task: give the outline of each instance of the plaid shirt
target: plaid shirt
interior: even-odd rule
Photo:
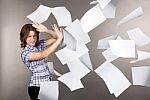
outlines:
[[[37,86],[39,87],[41,82],[48,81],[49,81],[51,77],[50,76],[49,67],[48,69],[47,59],[45,58],[40,60],[36,60],[30,61],[28,59],[30,55],[34,52],[38,52],[43,51],[46,47],[46,41],[44,40],[40,40],[38,44],[38,47],[37,48],[29,45],[25,45],[27,46],[22,50],[21,57],[23,62],[28,68],[32,73],[32,74],[31,78],[29,82],[29,86]]]

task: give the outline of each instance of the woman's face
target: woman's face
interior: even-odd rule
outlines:
[[[36,32],[32,31],[30,31],[28,36],[26,40],[26,43],[31,46],[35,46],[37,40],[37,36]]]

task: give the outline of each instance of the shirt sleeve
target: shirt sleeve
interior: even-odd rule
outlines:
[[[40,40],[39,43],[39,50],[42,51],[42,50],[46,49],[46,40]]]
[[[22,52],[21,55],[22,61],[25,63],[29,61],[29,56],[33,53],[31,51],[27,50],[26,50]]]

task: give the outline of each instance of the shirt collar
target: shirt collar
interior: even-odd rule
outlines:
[[[31,50],[35,49],[35,47],[28,44],[26,44],[26,48],[31,49]]]

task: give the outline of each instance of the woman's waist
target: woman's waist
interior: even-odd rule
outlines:
[[[46,72],[32,72],[32,76],[50,76],[50,75],[49,71],[44,71]]]
[[[29,70],[33,73],[42,73],[49,72],[49,69],[47,65],[35,65],[37,66],[33,66],[29,67]]]

